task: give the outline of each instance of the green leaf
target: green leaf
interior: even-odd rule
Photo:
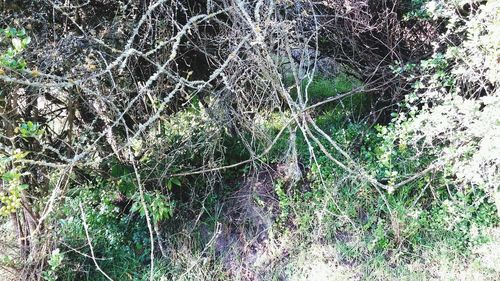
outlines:
[[[31,38],[29,37],[25,37],[27,38],[23,38],[22,41],[22,47],[25,48],[26,48],[31,41]]]
[[[20,178],[20,174],[16,172],[10,171],[8,172],[7,172],[2,175],[2,179],[6,181],[12,181]]]
[[[170,180],[173,184],[179,186],[180,188],[181,184],[181,181],[177,178],[171,178]]]
[[[23,45],[21,39],[20,39],[16,37],[14,38],[12,38],[12,44],[15,50],[17,51],[21,51],[23,49]]]
[[[31,152],[27,151],[23,151],[25,152],[20,152],[13,155],[14,159],[19,160],[23,159]]]
[[[126,196],[128,197],[132,196],[136,189],[136,187],[133,181],[129,178],[125,176],[124,175],[118,185],[118,190]]]
[[[124,165],[118,164],[116,164],[112,166],[111,171],[111,176],[118,178],[125,176],[131,175],[133,172],[133,170],[131,168]]]
[[[12,37],[16,35],[17,33],[17,29],[15,28],[8,28],[10,29],[6,30],[6,35]]]
[[[26,32],[25,29],[20,29],[22,30],[18,30],[16,34],[18,37],[24,37],[26,36]]]

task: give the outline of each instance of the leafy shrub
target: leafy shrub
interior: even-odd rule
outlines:
[[[500,135],[499,116],[498,108],[500,104],[499,92],[497,84],[500,73],[497,62],[493,62],[500,55],[498,29],[499,2],[489,2],[472,11],[469,17],[463,18],[457,12],[454,5],[446,1],[442,3],[442,9],[433,11],[433,16],[448,20],[450,23],[447,27],[449,36],[456,36],[465,33],[467,37],[460,46],[444,46],[444,52],[435,52],[432,57],[419,63],[407,78],[414,83],[414,92],[408,95],[405,104],[409,114],[399,116],[395,122],[395,133],[403,139],[411,139],[410,145],[436,158],[435,167],[446,168],[453,177],[452,183],[463,193],[468,193],[475,188],[484,191],[493,203],[497,195],[500,179],[498,172],[500,164],[498,140]]]
[[[87,237],[85,233],[80,206],[83,206],[83,212],[89,228],[89,234],[97,260],[104,271],[114,278],[119,279],[141,278],[143,274],[148,272],[147,266],[149,258],[149,233],[143,218],[134,212],[140,212],[139,206],[134,210],[135,203],[127,201],[120,192],[120,187],[123,183],[98,178],[93,182],[78,186],[71,190],[63,205],[59,208],[57,223],[61,230],[59,239],[68,261],[63,264],[59,274],[64,276],[64,280],[76,279],[107,280],[96,268],[92,260],[79,254],[87,248]],[[160,219],[167,219],[171,213],[166,214],[164,209],[157,206],[154,201],[156,197],[152,197],[147,202],[156,221]]]
[[[0,29],[0,71],[5,72],[1,67],[20,70],[25,69],[27,64],[26,62],[20,55],[27,47],[31,40],[24,29],[8,28],[4,29]]]

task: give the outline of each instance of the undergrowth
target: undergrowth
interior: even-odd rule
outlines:
[[[298,157],[303,167],[303,181],[291,183],[277,175],[272,186],[277,206],[270,238],[278,242],[285,237],[294,237],[297,248],[288,250],[293,254],[270,267],[266,279],[305,273],[291,267],[308,247],[324,246],[335,261],[342,278],[361,278],[365,280],[380,278],[431,278],[427,270],[413,271],[409,262],[426,255],[436,258],[444,251],[447,257],[454,257],[459,260],[472,258],[474,248],[492,241],[488,231],[499,224],[495,206],[481,190],[463,190],[458,188],[445,170],[423,176],[393,190],[379,192],[369,181],[338,166],[322,153],[312,154],[304,136],[299,131],[296,141]],[[87,239],[91,239],[95,255],[101,268],[116,280],[146,280],[149,273],[149,236],[132,167],[109,162],[109,176],[97,175],[86,183],[71,187],[54,220],[61,230],[57,238],[59,245],[54,264],[45,274],[47,280],[105,280],[104,276],[96,270],[94,262],[85,254]],[[222,172],[220,185],[208,191],[202,187],[208,183],[201,177],[181,181],[175,178],[165,182],[164,193],[146,191],[145,199],[157,231],[165,234],[155,240],[168,249],[169,258],[157,255],[155,275],[162,280],[177,279],[180,275],[185,281],[209,276],[214,280],[226,280],[230,277],[224,257],[217,249],[217,242],[209,241],[220,225],[230,223],[223,213],[225,200],[237,191],[244,177],[250,175],[254,167],[244,165]],[[433,161],[434,157],[405,144],[397,134],[394,123],[372,126],[362,118],[354,123],[352,116],[367,115],[371,99],[360,93],[316,109],[313,113],[315,123],[372,176],[388,186],[418,172]],[[344,84],[349,79],[332,80],[317,78],[310,88],[311,97],[340,94],[353,88]],[[244,160],[249,156],[245,146],[235,138],[226,135],[223,141],[228,164]],[[263,161],[275,167],[283,162],[282,153],[289,145],[289,132],[285,131]],[[271,116],[264,126],[273,137],[283,128],[285,120],[277,114]],[[203,200],[194,202],[187,197],[176,197],[176,190],[187,189]],[[320,138],[333,157],[344,157],[335,148]],[[194,220],[196,225],[185,238],[186,217]],[[169,131],[168,135],[174,144],[180,136]],[[86,219],[89,234],[87,238],[82,216]],[[197,263],[195,270],[184,271],[193,263]],[[313,151],[320,151],[318,144],[313,144]],[[264,205],[257,195],[256,202]],[[186,120],[198,119],[195,115]],[[193,153],[191,159],[200,157]],[[423,264],[430,262],[419,258]]]

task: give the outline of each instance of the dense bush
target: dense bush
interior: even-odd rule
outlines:
[[[401,280],[453,279],[463,273],[495,280],[500,274],[494,262],[482,260],[495,252],[478,250],[499,245],[500,199],[500,94],[498,87],[500,72],[500,3],[496,1],[377,1],[373,0],[333,1],[120,1],[116,0],[56,1],[4,1],[0,2],[0,174],[0,231],[16,237],[0,243],[0,280],[10,271],[20,280]]]

